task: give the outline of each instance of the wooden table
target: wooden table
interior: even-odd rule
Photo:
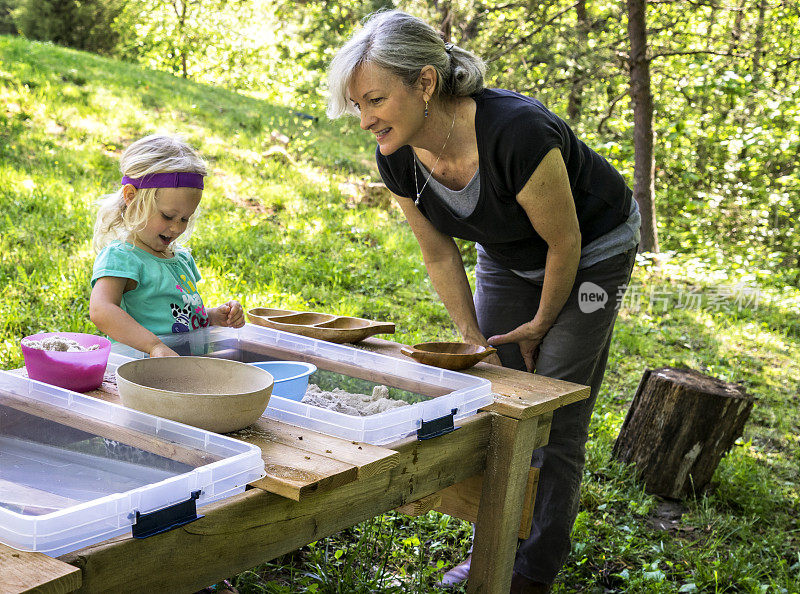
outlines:
[[[589,396],[587,387],[481,363],[468,372],[490,380],[496,396],[494,403],[461,423],[457,431],[423,442],[410,437],[382,447],[339,439],[264,418],[252,427],[232,435],[261,447],[268,474],[242,493],[202,507],[202,519],[140,541],[124,535],[54,558],[38,553],[20,552],[0,544],[0,592],[192,592],[394,508],[411,514],[436,509],[477,522],[468,592],[508,593],[518,535],[524,535],[531,518],[523,502],[535,490],[535,475],[529,467],[532,450],[546,443],[553,410]],[[359,344],[370,350],[402,358],[398,343],[372,338]],[[92,395],[112,402],[118,399],[112,386],[106,385]]]

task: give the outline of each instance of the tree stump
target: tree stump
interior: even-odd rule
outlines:
[[[649,493],[675,499],[682,499],[690,494],[702,492],[709,482],[720,460],[742,433],[755,401],[738,385],[712,378],[693,370],[666,367],[645,371],[613,449],[613,456],[620,461],[635,464],[645,484],[645,490]]]

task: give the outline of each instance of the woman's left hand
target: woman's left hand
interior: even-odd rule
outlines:
[[[488,341],[490,345],[495,346],[512,343],[518,344],[527,369],[530,373],[535,370],[539,351],[539,346],[547,332],[540,329],[534,321],[530,321],[505,334],[497,335],[490,337]]]
[[[212,325],[231,327],[238,328],[243,326],[245,322],[243,309],[241,305],[238,301],[233,300],[217,307],[210,311],[209,320]]]

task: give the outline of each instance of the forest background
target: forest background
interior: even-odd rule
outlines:
[[[626,176],[650,222],[630,298],[622,311],[604,395],[599,401],[572,557],[558,587],[564,591],[698,591],[797,592],[800,588],[798,468],[800,461],[798,386],[800,284],[800,171],[796,164],[800,138],[800,5],[782,0],[476,1],[418,1],[395,3],[439,26],[444,37],[486,58],[489,85],[513,89],[539,98]],[[325,120],[325,70],[334,52],[367,14],[386,5],[383,1],[185,0],[0,0],[0,244],[0,360],[4,367],[20,365],[19,337],[43,329],[94,331],[85,314],[93,202],[117,177],[115,161],[125,143],[144,133],[170,127],[187,135],[213,163],[215,176],[193,248],[208,284],[204,294],[222,298],[247,288],[250,304],[315,309],[401,321],[395,339],[409,343],[455,333],[425,278],[414,243],[397,210],[369,185],[378,180],[370,140],[353,120]],[[682,507],[667,531],[651,529],[663,515],[663,505],[641,491],[631,471],[609,462],[609,450],[644,367],[682,364],[743,385],[759,399],[745,435],[721,465],[713,489]],[[237,579],[241,588],[256,591],[336,591],[332,583],[382,590],[433,589],[433,574],[466,550],[469,527],[436,514],[416,521],[390,514]],[[391,573],[364,570],[348,556],[355,551]],[[474,247],[459,243],[470,275],[474,264]],[[95,55],[29,42],[24,39],[51,42]]]
[[[659,251],[659,235],[666,251],[678,250],[689,240],[696,254],[718,260],[721,253],[754,270],[770,270],[778,283],[798,281],[800,233],[795,224],[800,198],[795,157],[798,145],[798,69],[798,3],[785,0],[630,0],[626,3],[552,0],[541,2],[414,1],[396,4],[439,25],[444,39],[458,43],[488,60],[489,84],[535,95],[572,125],[578,135],[620,165],[631,181],[643,212],[643,251]],[[272,0],[88,0],[0,0],[0,32],[22,31],[26,36],[135,61],[145,66],[274,101],[319,116],[325,103],[325,68],[336,49],[365,15],[387,5],[386,1]],[[693,217],[698,212],[716,216]]]

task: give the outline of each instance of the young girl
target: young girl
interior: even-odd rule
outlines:
[[[191,255],[177,240],[182,237],[189,238],[194,222],[194,215],[201,199],[206,166],[197,153],[180,138],[167,135],[151,135],[136,141],[124,151],[120,163],[122,176],[121,188],[115,193],[104,197],[99,210],[94,232],[94,248],[98,253],[94,265],[90,303],[90,317],[97,327],[111,338],[156,357],[178,355],[158,339],[157,335],[186,332],[211,325],[241,327],[245,322],[240,302],[230,301],[218,307],[206,309],[197,290],[200,274]]]

